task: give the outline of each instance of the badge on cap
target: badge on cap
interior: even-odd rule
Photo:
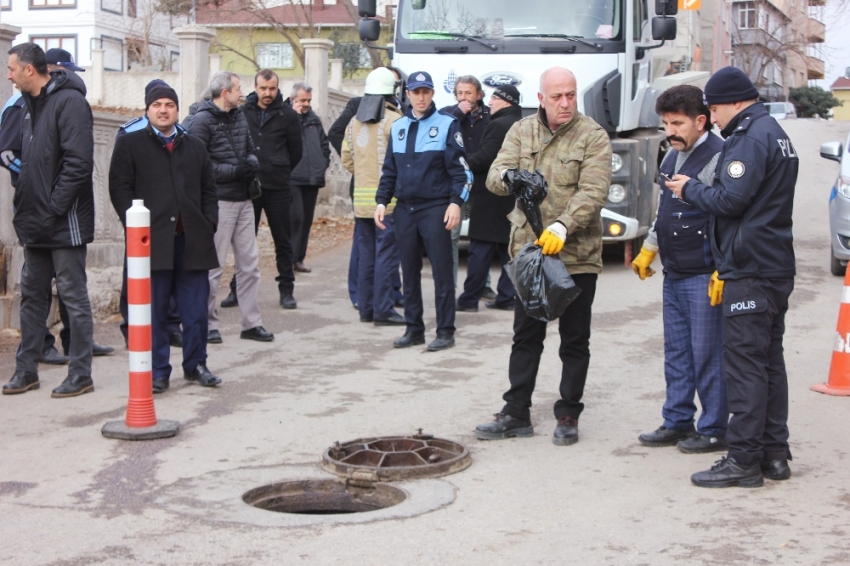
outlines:
[[[739,161],[732,161],[727,167],[727,174],[732,178],[736,179],[740,178],[744,175],[745,171],[745,167],[743,163]]]
[[[416,80],[421,82],[426,80],[426,77],[421,73],[420,73],[416,76]]]
[[[431,127],[429,131],[429,135],[431,138],[435,138],[438,134],[438,128],[434,126],[435,127]]]
[[[459,131],[454,135],[454,139],[459,147],[464,148],[463,140],[462,135]]]

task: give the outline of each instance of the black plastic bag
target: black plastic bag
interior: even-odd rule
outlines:
[[[505,176],[505,184],[517,200],[519,207],[524,213],[535,235],[538,239],[543,232],[543,223],[539,205],[546,197],[548,193],[548,185],[541,172],[537,168],[532,172],[524,170],[508,169]]]
[[[576,286],[565,266],[558,256],[544,256],[541,248],[533,243],[529,243],[524,246],[513,260],[506,266],[508,274],[514,284],[517,296],[529,316],[542,321],[548,322],[561,316],[572,301],[581,293],[581,289]]]

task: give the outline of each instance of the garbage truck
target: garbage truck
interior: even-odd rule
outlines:
[[[654,109],[659,90],[651,78],[663,74],[675,52],[670,41],[676,38],[677,0],[654,0],[653,13],[649,11],[651,0],[425,0],[397,0],[392,43],[386,49],[394,66],[407,73],[425,69],[435,81],[437,107],[454,104],[454,82],[461,75],[476,75],[488,96],[496,86],[513,85],[519,90],[525,115],[538,111],[539,78],[544,70],[556,65],[568,68],[576,75],[578,90],[578,110],[596,121],[608,132],[612,143],[612,180],[603,213],[604,243],[623,246],[627,264],[638,251],[655,216],[658,195],[657,170],[665,151],[665,137]],[[375,48],[381,32],[381,22],[376,17],[376,0],[359,0],[359,34],[367,46]],[[664,77],[668,86],[693,79],[690,72],[678,78]]]

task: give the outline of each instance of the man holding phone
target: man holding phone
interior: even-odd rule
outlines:
[[[709,215],[680,198],[667,187],[663,179],[672,180],[673,174],[684,174],[711,184],[723,141],[711,133],[710,112],[704,104],[702,91],[695,86],[683,85],[668,89],[657,99],[656,110],[664,124],[668,142],[673,147],[660,166],[660,192],[657,216],[638,257],[632,263],[633,270],[642,280],[654,273],[650,265],[660,249],[664,274],[663,297],[666,397],[662,410],[663,424],[653,432],[642,434],[638,438],[644,446],[657,447],[676,445],[684,453],[704,453],[724,450],[728,415],[726,389],[722,368],[722,310],[707,292],[715,268],[708,237]],[[694,392],[699,395],[703,411],[694,429]]]

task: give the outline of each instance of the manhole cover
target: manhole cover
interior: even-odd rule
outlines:
[[[373,484],[368,487],[359,487],[337,480],[303,480],[272,484],[253,489],[245,493],[241,499],[254,507],[270,511],[282,513],[319,515],[333,515],[368,512],[391,507],[403,502],[408,495],[402,490],[383,483]]]
[[[357,439],[342,444],[337,443],[323,453],[323,468],[337,475],[355,480],[372,478],[379,481],[394,481],[406,479],[439,477],[463,470],[471,464],[471,457],[467,448],[459,443],[420,433],[412,436],[394,436]]]

